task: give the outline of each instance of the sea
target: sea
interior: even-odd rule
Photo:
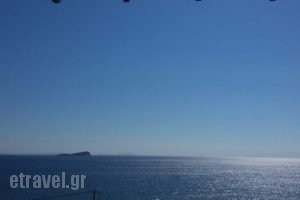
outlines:
[[[44,199],[67,200],[87,200],[91,199],[104,200],[204,200],[209,199],[220,200],[300,200],[300,159],[274,158],[216,158],[194,157],[169,157],[135,156],[108,156],[74,157],[39,156],[0,156],[0,200],[40,200]],[[10,176],[22,174],[27,175],[61,175],[63,171],[66,175],[66,182],[74,175],[86,175],[84,182],[84,187],[77,190],[62,188],[10,188]]]

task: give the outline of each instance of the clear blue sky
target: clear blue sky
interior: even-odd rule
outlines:
[[[193,0],[134,0],[129,4],[125,4],[120,0],[64,0],[58,5],[52,4],[50,0],[2,0],[0,10],[0,153],[27,154],[36,154],[70,152],[88,150],[95,154],[121,154],[125,153],[153,155],[272,156],[300,156],[300,25],[300,0],[279,0],[275,3],[264,0],[206,0],[198,3]]]

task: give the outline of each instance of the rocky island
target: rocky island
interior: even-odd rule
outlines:
[[[87,151],[83,151],[85,152],[79,152],[70,154],[66,153],[56,155],[61,157],[64,156],[77,156],[90,157],[91,155],[91,153]]]

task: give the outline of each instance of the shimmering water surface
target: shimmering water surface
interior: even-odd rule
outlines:
[[[0,156],[0,199],[27,200],[73,193],[83,192],[95,188],[99,191],[98,199],[105,200],[181,200],[204,199],[229,199],[227,200],[254,199],[273,200],[280,199],[284,200],[291,199],[300,200],[300,159],[294,159],[242,158],[236,159],[194,158],[170,157],[119,157],[115,156],[71,157],[33,156]],[[11,175],[18,175],[22,173],[30,175],[59,175],[65,171],[67,175],[67,182],[70,175],[86,175],[85,188],[74,191],[70,189],[36,189],[32,188],[26,189],[14,189],[10,188],[9,179]],[[71,197],[53,198],[58,200],[63,199],[91,199],[91,194],[86,193],[81,195]]]

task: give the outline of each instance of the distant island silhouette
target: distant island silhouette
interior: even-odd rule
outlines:
[[[91,155],[91,153],[87,151],[82,151],[84,152],[71,153],[73,154],[64,153],[56,155],[57,156],[61,157],[70,156],[79,156],[90,157]]]

